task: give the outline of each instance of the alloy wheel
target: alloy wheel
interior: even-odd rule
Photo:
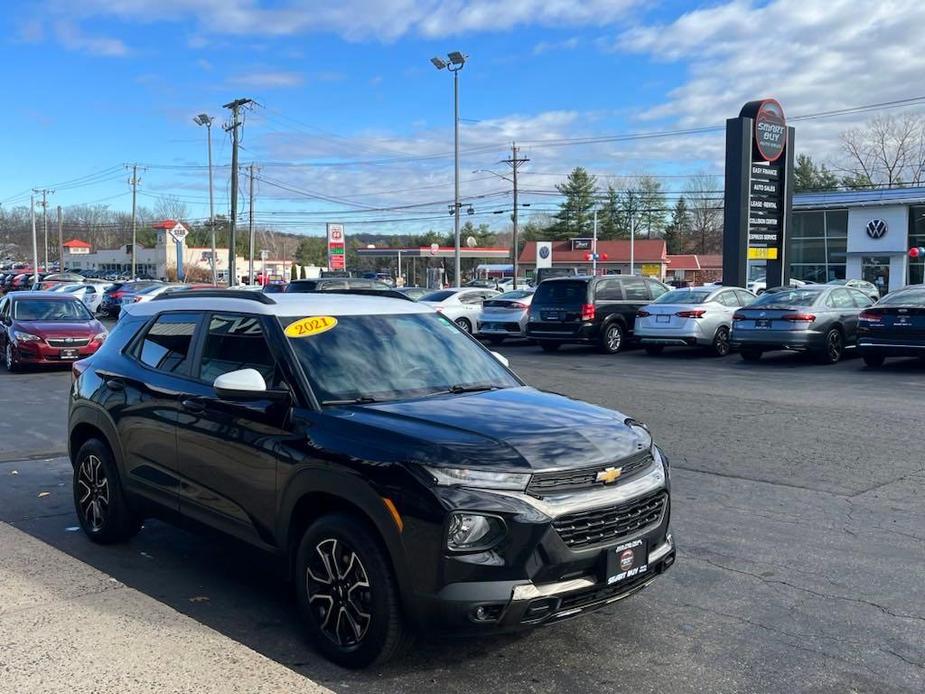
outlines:
[[[309,560],[306,575],[306,586],[309,605],[323,634],[340,648],[349,648],[359,645],[367,634],[372,620],[372,596],[367,572],[356,552],[340,539],[328,538],[317,544]]]
[[[88,528],[93,532],[99,532],[105,524],[110,506],[110,493],[108,481],[101,459],[94,455],[89,455],[81,463],[78,470],[77,481],[79,493],[77,501],[79,511],[82,515]]]
[[[832,330],[829,334],[826,343],[827,356],[828,356],[830,362],[834,363],[840,360],[842,352],[842,340],[841,333],[837,330]]]
[[[465,318],[460,318],[455,321],[457,326],[467,333],[471,333],[471,326],[469,322]]]
[[[11,343],[7,341],[5,352],[5,365],[8,371],[13,371],[13,355]]]
[[[722,326],[717,332],[713,344],[714,352],[719,356],[725,356],[730,352],[729,333],[729,329]]]
[[[622,330],[616,325],[612,325],[607,330],[605,338],[608,351],[613,352],[618,352],[622,345],[622,337],[623,339]]]

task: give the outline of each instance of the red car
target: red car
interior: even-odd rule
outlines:
[[[93,355],[104,342],[108,334],[106,328],[92,316],[80,300],[72,296],[46,292],[26,291],[7,295],[0,300],[0,352],[7,370],[14,371],[20,366],[28,364],[64,364]]]

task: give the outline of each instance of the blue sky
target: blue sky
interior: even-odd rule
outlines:
[[[864,7],[846,0],[687,3],[626,0],[473,2],[322,0],[49,0],[4,6],[0,50],[8,99],[0,115],[6,166],[0,174],[0,198],[7,207],[29,201],[22,191],[105,172],[60,188],[51,203],[66,205],[98,201],[126,210],[131,202],[121,163],[147,163],[139,203],[152,208],[163,195],[180,198],[192,219],[206,216],[205,133],[190,120],[201,111],[216,116],[213,143],[216,164],[228,165],[231,145],[220,126],[227,114],[220,105],[237,97],[251,97],[261,105],[248,113],[241,163],[257,162],[264,180],[257,185],[259,220],[289,230],[318,234],[328,214],[348,222],[365,220],[364,230],[419,230],[450,223],[434,219],[452,195],[452,81],[429,64],[430,56],[458,49],[471,56],[461,75],[463,195],[476,209],[475,221],[498,221],[491,213],[508,205],[505,181],[471,170],[489,168],[504,172],[499,162],[513,138],[526,144],[525,189],[548,192],[574,165],[583,165],[616,184],[642,172],[662,175],[666,189],[681,190],[688,174],[722,174],[722,133],[576,146],[551,141],[723,124],[748,99],[776,95],[790,114],[805,114],[917,95],[925,60],[918,49],[925,16],[920,3],[901,0]],[[838,133],[872,114],[808,123],[798,130],[799,149],[833,161],[839,156]],[[215,170],[218,211],[227,209],[227,167]],[[536,211],[553,204],[553,197],[527,193]],[[362,212],[363,208],[406,207],[402,212]]]

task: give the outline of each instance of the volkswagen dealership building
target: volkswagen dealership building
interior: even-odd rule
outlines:
[[[883,292],[911,284],[923,284],[924,258],[910,258],[908,252],[911,247],[925,246],[925,188],[896,188],[875,190],[796,194],[793,198],[793,221],[790,233],[790,270],[793,278],[822,282],[834,279],[863,279],[876,284]],[[753,266],[751,275],[761,274],[760,269]]]

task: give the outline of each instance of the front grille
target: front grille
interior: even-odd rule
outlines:
[[[624,479],[646,467],[654,461],[650,450],[643,450],[620,462],[609,465],[600,465],[592,467],[579,469],[537,473],[532,476],[527,492],[535,496],[542,496],[554,493],[572,491],[604,486],[603,482],[597,482],[597,474],[610,467],[622,469],[619,479]]]
[[[86,346],[89,342],[89,339],[77,339],[55,338],[50,338],[46,340],[50,346],[60,348],[74,348]]]
[[[629,536],[660,522],[666,509],[668,496],[666,492],[660,491],[626,504],[566,515],[554,521],[554,527],[563,541],[571,548],[584,548],[607,542],[613,542]]]

